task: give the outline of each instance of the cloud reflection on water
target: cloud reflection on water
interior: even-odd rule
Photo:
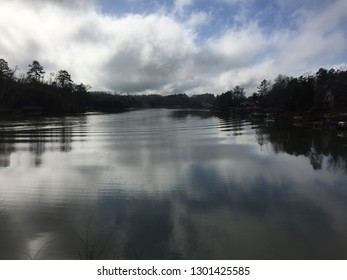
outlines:
[[[0,213],[1,228],[0,233],[0,258],[10,259],[33,258],[46,242],[50,242],[39,253],[38,258],[78,258],[83,247],[81,242],[89,224],[91,232],[103,242],[107,239],[107,249],[99,258],[188,259],[288,259],[346,258],[347,241],[346,237],[347,225],[343,213],[347,212],[347,190],[343,187],[346,177],[344,173],[331,172],[330,168],[323,168],[330,156],[328,146],[324,147],[322,168],[316,169],[311,166],[305,142],[287,152],[285,147],[290,143],[280,145],[282,138],[276,136],[279,130],[262,130],[261,124],[252,124],[248,121],[222,117],[208,117],[204,114],[179,114],[177,118],[170,110],[150,110],[114,115],[88,116],[84,126],[72,127],[67,138],[71,148],[67,154],[48,141],[48,137],[43,135],[45,148],[40,148],[41,165],[37,166],[31,160],[32,155],[37,153],[36,149],[19,148],[23,143],[1,137],[1,142],[12,148],[1,150],[1,154],[10,154],[11,164],[0,170],[0,193],[5,199],[6,213]],[[334,148],[333,155],[345,160],[345,153]],[[261,148],[256,140],[261,132],[265,140]],[[314,136],[306,135],[307,141],[313,141],[308,137],[319,137],[315,131]],[[114,250],[119,247],[122,251],[115,255]]]

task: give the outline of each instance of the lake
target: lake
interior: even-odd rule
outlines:
[[[267,125],[262,121],[239,116],[213,114],[206,111],[187,111],[158,109],[134,111],[118,114],[93,114],[67,117],[0,120],[0,259],[347,259],[347,140],[336,132],[278,123]]]

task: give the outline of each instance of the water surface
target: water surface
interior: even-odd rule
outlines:
[[[117,114],[75,116],[60,118],[39,118],[28,120],[0,120],[0,259],[77,259],[81,258],[120,259],[347,259],[347,164],[347,140],[334,132],[281,124],[267,126],[261,121],[253,121],[248,118],[202,112],[171,110],[144,110]]]

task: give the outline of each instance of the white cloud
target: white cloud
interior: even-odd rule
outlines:
[[[178,81],[187,61],[194,52],[196,47],[193,40],[193,34],[171,18],[163,16],[149,15],[151,16],[129,16],[119,21],[113,23],[115,28],[117,26],[119,31],[118,35],[122,34],[124,38],[113,41],[113,49],[118,51],[112,53],[105,65],[107,73],[114,73],[112,81],[106,77],[105,83],[110,87],[119,87],[120,91],[131,92],[157,90],[163,89],[163,87],[170,84],[174,81]],[[124,34],[120,31],[124,29]]]
[[[182,17],[162,12],[143,15],[129,14],[121,16],[107,16],[100,13],[95,0],[83,1],[48,1],[0,0],[1,5],[0,16],[0,55],[13,66],[19,65],[24,73],[28,64],[37,59],[44,67],[47,73],[65,69],[71,73],[74,81],[88,83],[95,89],[115,90],[132,93],[138,92],[167,93],[179,92],[196,93],[210,92],[220,93],[237,85],[245,86],[252,93],[263,78],[274,78],[277,74],[300,75],[307,71],[315,71],[320,67],[329,67],[337,64],[344,65],[346,61],[338,61],[338,57],[347,53],[347,30],[341,26],[347,26],[347,20],[344,12],[347,8],[347,1],[337,0],[319,13],[300,9],[295,11],[297,29],[266,30],[252,19],[237,26],[228,27],[222,34],[219,29],[215,34],[202,40],[200,36],[205,24],[213,21],[212,14],[200,11],[195,11]],[[193,1],[176,1],[176,7],[183,8],[194,4]]]
[[[97,0],[25,0],[25,4],[29,7],[34,8],[32,9],[37,9],[45,5],[51,5],[64,6],[69,8],[69,9],[73,8],[84,9],[88,9],[94,7],[97,2]],[[24,0],[13,0],[9,1],[5,0],[0,0],[0,4],[2,2],[12,2],[12,3],[16,2],[20,4],[23,4]]]
[[[341,54],[346,53],[347,37],[347,32],[339,26],[347,25],[347,19],[344,12],[347,8],[347,1],[340,0],[335,2],[325,9],[320,12],[319,14],[304,10],[298,10],[297,27],[297,31],[291,31],[277,32],[271,39],[271,44],[277,48],[275,53],[275,60],[278,65],[283,64],[283,70],[296,75],[308,70],[319,70],[311,67],[329,67],[330,63],[327,61],[332,61]]]
[[[192,13],[188,19],[184,23],[184,25],[189,26],[187,27],[195,29],[194,28],[206,25],[211,21],[210,15],[205,12],[194,12],[196,13]]]
[[[175,12],[176,12],[180,14],[182,14],[183,13],[185,8],[192,5],[194,1],[195,0],[174,0],[174,6]]]

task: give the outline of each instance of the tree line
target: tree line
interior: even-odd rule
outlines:
[[[88,111],[117,112],[133,108],[184,108],[229,110],[233,108],[242,108],[246,105],[261,108],[274,108],[294,112],[315,111],[319,112],[332,111],[345,111],[347,107],[347,71],[331,69],[327,70],[322,68],[314,75],[303,75],[297,78],[278,75],[273,81],[264,79],[258,87],[258,91],[247,97],[244,88],[236,85],[232,90],[216,95],[208,93],[189,96],[184,93],[180,93],[166,96],[160,95],[122,95],[99,91],[90,91],[91,87],[82,83],[78,84],[74,83],[70,74],[67,70],[60,70],[56,73],[51,73],[45,80],[45,72],[43,67],[37,60],[28,65],[28,71],[24,74],[16,75],[18,68],[10,68],[8,64],[4,59],[0,58],[0,113],[12,112],[20,112],[29,107],[36,107],[41,109],[44,114],[82,113]]]
[[[28,65],[28,70],[25,74],[15,75],[18,68],[12,69],[4,59],[0,59],[0,113],[6,113],[21,112],[28,108],[40,108],[44,114],[53,114],[82,113],[87,111],[118,112],[133,108],[206,108],[214,106],[215,98],[214,94],[205,94],[189,97],[184,93],[166,96],[156,95],[123,95],[100,91],[90,91],[91,87],[82,83],[78,85],[74,83],[70,74],[67,70],[60,70],[56,73],[50,73],[48,78],[45,79],[45,72],[43,67],[37,60]]]
[[[273,82],[264,79],[258,87],[258,92],[254,93],[251,99],[258,103],[261,107],[274,108],[280,109],[293,112],[305,112],[309,111],[316,112],[337,112],[346,111],[347,107],[347,71],[345,70],[328,69],[320,68],[316,74],[309,74],[303,75],[297,78],[292,77],[288,77],[284,75],[278,75]]]
[[[54,114],[74,112],[83,112],[87,102],[88,93],[89,87],[83,84],[76,84],[72,81],[71,76],[66,70],[60,70],[57,74],[51,73],[49,80],[44,80],[44,76],[45,72],[43,67],[37,60],[28,65],[28,70],[26,74],[16,75],[17,67],[14,69],[10,68],[6,60],[0,58],[0,111],[19,112],[24,108],[33,107],[41,108],[44,113],[50,113]]]

